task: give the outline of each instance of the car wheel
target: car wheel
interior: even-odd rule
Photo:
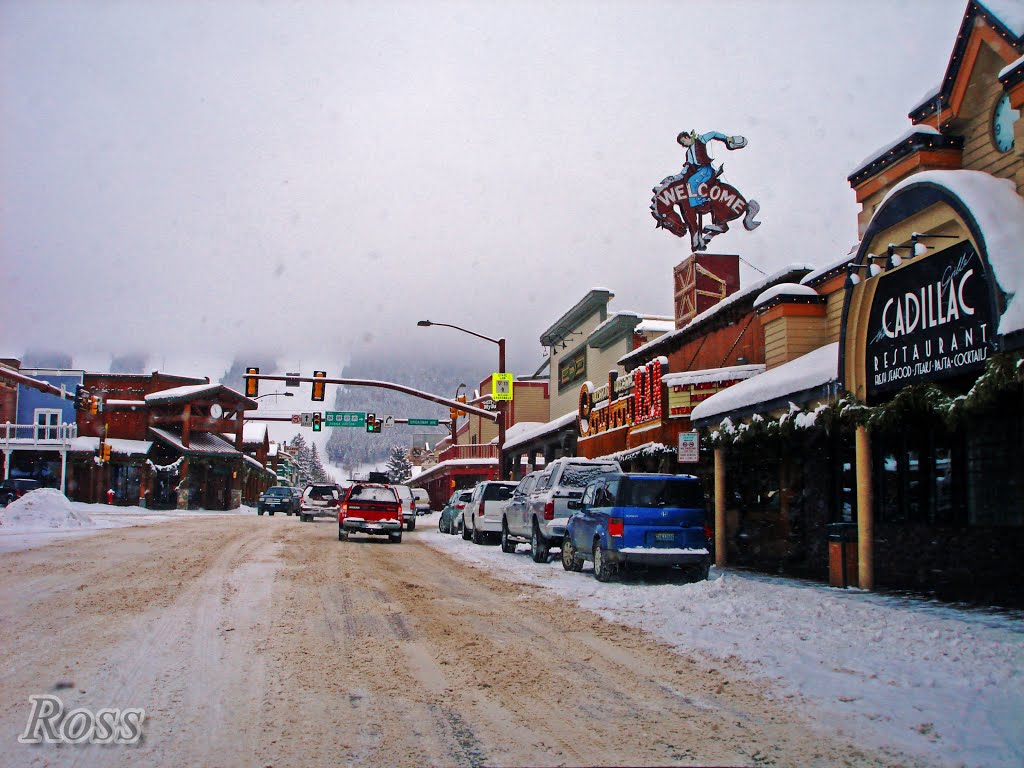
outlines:
[[[471,537],[471,532],[466,526],[463,519],[461,530],[462,538],[468,541]]]
[[[409,520],[409,521],[407,525],[407,531],[411,531],[415,530],[416,526],[416,521],[415,517],[414,517]]]
[[[258,509],[257,512],[258,516],[262,516],[264,514],[262,510]]]
[[[563,568],[567,571],[578,572],[582,571],[583,565],[583,560],[577,555],[576,550],[567,534],[562,543],[561,556]]]
[[[709,578],[710,560],[705,560],[703,563],[688,570],[686,574],[687,580],[693,583],[707,580]]]
[[[348,541],[348,533],[344,531],[340,525],[339,527],[338,537],[339,541]]]
[[[289,516],[292,516],[293,512],[292,511],[288,511],[285,513]]]
[[[402,531],[398,530],[400,531],[389,533],[389,541],[392,543],[402,543]]]
[[[531,534],[531,555],[534,562],[539,563],[547,563],[549,554],[549,546],[539,529],[539,525],[534,520],[533,528]]]
[[[438,524],[438,528],[440,533],[447,533],[447,532],[444,526],[444,521],[443,519],[439,519]]]
[[[270,516],[274,516],[275,512],[273,511],[269,511],[268,514]]]
[[[502,552],[510,554],[515,553],[517,546],[516,542],[511,541],[507,525],[507,520],[503,518],[501,534],[501,548]]]
[[[475,525],[472,534],[472,540],[474,544],[478,545],[482,545],[484,541],[484,536],[482,532]]]
[[[601,582],[606,582],[611,581],[614,576],[616,571],[614,565],[607,560],[607,556],[605,552],[601,547],[599,539],[595,539],[593,550],[594,574],[596,579]]]

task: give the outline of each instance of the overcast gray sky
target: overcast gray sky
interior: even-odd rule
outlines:
[[[909,127],[906,115],[942,77],[967,0],[676,2],[248,2],[3,0],[0,4],[0,357],[39,347],[73,351],[77,366],[106,368],[111,353],[149,353],[152,367],[217,377],[230,360],[259,350],[334,374],[352,354],[365,350],[408,352],[436,345],[449,354],[481,343],[452,330],[415,328],[422,317],[508,338],[510,369],[529,373],[541,362],[539,334],[592,286],[614,290],[614,308],[671,314],[673,266],[688,255],[687,243],[655,227],[648,211],[652,186],[683,164],[675,135],[685,128],[745,135],[750,144],[740,152],[714,151],[726,164],[725,179],[762,205],[762,227],[751,234],[739,227],[712,242],[711,252],[735,252],[767,272],[794,261],[833,262],[856,241],[856,204],[846,179],[861,159]],[[744,266],[744,283],[759,276]]]

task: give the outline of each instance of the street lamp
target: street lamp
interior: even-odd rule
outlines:
[[[417,322],[417,326],[422,327],[438,326],[452,328],[497,345],[499,354],[498,373],[505,374],[505,338],[497,339],[483,335],[459,326],[450,324],[433,322],[429,320],[421,320]],[[498,439],[497,450],[499,462],[499,480],[504,476],[503,453],[505,438],[505,413],[506,401],[498,401]]]
[[[273,393],[268,393],[251,398],[251,399],[256,400],[266,397],[273,396],[280,396],[293,397],[295,393],[289,392],[275,392]]]

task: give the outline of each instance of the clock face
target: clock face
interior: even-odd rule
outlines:
[[[1009,100],[1009,95],[1004,93],[997,102],[993,112],[992,121],[992,133],[994,142],[998,150],[1003,153],[1011,151],[1014,147],[1014,124],[1020,116],[1019,111],[1011,108]]]
[[[210,411],[211,418],[218,419],[223,415],[223,410],[220,405],[215,403],[211,406]]]

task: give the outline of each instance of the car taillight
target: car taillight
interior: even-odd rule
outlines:
[[[624,523],[622,518],[610,518],[608,525],[608,532],[610,536],[617,537],[622,537],[624,533]]]
[[[484,506],[484,501],[479,502],[478,513],[479,517],[484,515],[485,504]]]
[[[550,500],[545,503],[544,508],[544,520],[552,520],[554,517],[554,504],[553,500]]]
[[[713,531],[711,527],[705,524],[704,529],[705,536],[708,541],[711,541],[713,537]]]
[[[348,508],[348,504],[346,503],[342,503],[340,509],[343,516],[347,516]]]

